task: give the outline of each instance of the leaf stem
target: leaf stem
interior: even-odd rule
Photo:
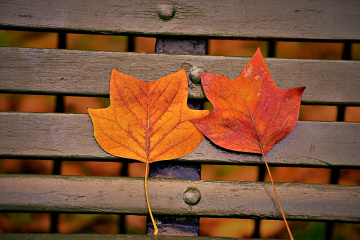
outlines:
[[[262,149],[261,147],[261,149],[263,158],[269,175],[273,188],[278,204],[281,211],[282,216],[288,232],[291,240],[295,240],[294,239],[292,235],[291,231],[288,224],[283,210],[277,193],[272,176],[270,170],[270,169],[266,160],[265,155]]]
[[[147,205],[151,219],[152,223],[154,227],[154,235],[156,236],[158,233],[158,229],[153,216],[152,213],[149,201],[148,195],[147,184],[147,180],[149,172],[149,163],[147,160],[146,164],[145,173],[145,192]]]

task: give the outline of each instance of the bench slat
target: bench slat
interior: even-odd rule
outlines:
[[[1,192],[0,201],[0,207],[2,211],[49,212],[98,213],[148,214],[144,193],[144,180],[140,178],[118,177],[53,176],[45,175],[0,175],[0,188]],[[150,178],[148,185],[149,197],[154,215],[173,215],[215,217],[263,218],[282,219],[271,184],[267,182],[245,182],[211,181],[176,179],[164,179]],[[285,183],[277,183],[276,187],[284,210],[288,219],[319,220],[328,220],[354,222],[360,222],[360,205],[358,200],[360,196],[360,186],[348,186],[313,184]],[[192,206],[187,205],[183,199],[183,194],[188,187],[197,188],[201,195],[200,203]],[[343,199],[347,199],[344,205]]]
[[[50,240],[153,240],[155,236],[151,235],[139,235],[117,234],[17,234],[0,234],[0,239],[5,240],[17,240],[21,239],[28,240],[45,240],[43,239]],[[159,235],[155,238],[158,240],[192,240],[195,238],[192,236],[163,236]],[[234,240],[234,238],[220,237],[196,237],[196,239],[201,240]],[[245,240],[253,240],[248,238]],[[262,239],[256,238],[256,240],[260,240]],[[270,238],[265,240],[271,240]],[[235,238],[239,240],[241,239]]]
[[[176,55],[133,53],[84,51],[46,49],[12,48],[0,48],[0,92],[48,94],[83,95],[108,96],[111,71],[113,67],[123,73],[128,74],[145,81],[155,80],[161,77],[178,71],[182,68],[189,70],[191,65],[203,67],[206,71],[221,74],[231,78],[237,77],[250,58],[232,57],[208,56]],[[360,73],[360,61],[354,61],[278,59],[266,59],[275,81],[279,88],[287,88],[307,86],[302,99],[304,103],[360,105],[360,96],[358,92],[360,85],[359,77]],[[189,84],[189,98],[204,98],[201,86]],[[341,87],[339,87],[339,79],[341,79]]]
[[[114,161],[122,161],[122,160],[106,153],[100,147],[93,136],[93,128],[90,117],[86,114],[27,113],[0,112],[0,127],[2,135],[0,139],[0,158],[69,159],[80,159]],[[360,123],[320,122],[299,122],[290,135],[275,145],[267,155],[268,162],[275,165],[329,167],[351,167],[358,168],[360,164],[358,157],[360,153],[360,137]],[[247,164],[262,165],[263,162],[259,155],[235,152],[217,148],[207,140],[204,140],[194,152],[176,161],[193,161],[201,163],[228,164]]]
[[[358,11],[360,4],[358,0],[332,1],[323,0],[313,1],[280,0],[274,1],[258,1],[254,2],[250,0],[240,1],[225,0],[220,2],[215,0],[199,0],[189,1],[183,0],[173,1],[176,10],[175,17],[168,21],[161,20],[156,14],[159,2],[154,0],[112,1],[101,2],[94,0],[63,1],[49,0],[45,2],[37,1],[30,4],[24,0],[9,0],[0,2],[0,8],[3,12],[0,16],[0,27],[17,29],[30,28],[53,31],[62,30],[77,32],[90,32],[108,34],[113,33],[117,34],[201,36],[247,38],[304,39],[341,40],[360,40],[360,18]]]

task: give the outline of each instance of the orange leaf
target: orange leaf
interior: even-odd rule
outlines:
[[[154,227],[154,235],[158,235],[158,230],[150,206],[147,188],[147,182],[149,163],[162,160],[167,160],[182,157],[192,152],[200,143],[204,137],[202,133],[189,121],[192,119],[202,117],[208,114],[208,111],[190,110],[187,105],[188,91],[186,74],[184,68],[176,73],[166,76],[152,82],[144,82],[128,75],[123,74],[113,69],[110,84],[110,99],[111,103],[109,107],[105,109],[88,109],[91,118],[94,126],[94,136],[101,147],[107,152],[113,155],[120,157],[135,159],[146,163],[145,174],[145,194],[150,216]]]
[[[184,156],[192,152],[203,139],[203,135],[189,120],[207,115],[208,111],[193,110],[189,109],[187,105],[188,90],[186,74],[184,68],[176,73],[161,78],[152,82],[144,82],[128,75],[123,74],[113,69],[110,84],[110,99],[111,103],[109,107],[105,109],[87,109],[90,115],[94,126],[94,136],[101,147],[107,152],[113,155],[121,157],[135,159],[146,163],[177,158]]]
[[[238,151],[264,154],[270,150],[275,144],[289,134],[297,123],[301,98],[303,92],[305,87],[282,90],[276,86],[259,48],[241,73],[236,79],[232,80],[224,76],[211,73],[200,73],[203,87],[207,97],[214,107],[213,113],[202,118],[191,120],[203,134],[216,144],[227,149]]]

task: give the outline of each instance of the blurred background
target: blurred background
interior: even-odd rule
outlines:
[[[350,49],[344,50],[344,43],[296,42],[276,42],[233,40],[208,40],[208,55],[218,55],[248,57],[253,55],[259,45],[265,57],[315,59],[337,59],[360,60],[360,44],[350,44]],[[115,233],[144,234],[146,226],[146,216],[128,216],[93,214],[59,214],[57,228],[59,233]],[[155,49],[155,38],[78,34],[68,34],[64,36],[67,44],[61,48],[79,50],[118,51],[128,51],[153,53]],[[335,183],[347,185],[360,185],[360,169],[339,169],[337,179],[332,178],[331,169],[311,168],[271,167],[275,182],[325,183]],[[113,162],[75,161],[62,161],[59,175],[118,176],[128,174],[129,176],[144,177],[145,164],[139,163],[126,164]],[[327,231],[332,231],[334,240],[355,240],[360,239],[360,224],[339,223],[329,224],[322,222],[289,221],[295,239],[325,239]],[[14,232],[41,233],[47,233],[51,231],[51,215],[46,213],[0,213],[0,233]],[[200,218],[200,235],[245,238],[252,238],[257,223],[251,219],[236,219]],[[0,111],[43,112],[60,112],[56,107],[57,96],[11,94],[0,94]],[[57,33],[0,30],[0,46],[40,48],[59,48],[59,35]],[[250,166],[202,165],[202,180],[256,181],[260,180],[269,181],[267,174],[261,172],[257,166]],[[360,107],[347,107],[302,105],[300,111],[300,120],[307,121],[360,121]],[[54,174],[54,160],[30,160],[0,159],[0,173],[45,174]],[[87,113],[87,108],[103,108],[109,105],[109,98],[64,96],[61,112],[72,113]],[[259,231],[260,237],[267,238],[287,238],[288,235],[282,220],[261,220]]]

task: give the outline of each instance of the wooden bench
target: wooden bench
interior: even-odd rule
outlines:
[[[205,56],[208,39],[242,39],[341,42],[347,47],[360,41],[360,1],[341,1],[217,1],[213,0],[171,1],[110,1],[103,2],[94,0],[60,1],[53,0],[33,2],[15,0],[0,2],[0,29],[58,32],[62,37],[66,32],[157,37],[156,54],[137,53],[0,47],[0,93],[40,94],[64,96],[108,96],[111,68],[143,80],[153,80],[177,71],[184,66],[189,74],[194,66],[232,78],[236,78],[250,58],[234,57]],[[263,166],[263,161],[259,155],[232,152],[217,148],[205,139],[193,153],[177,160],[152,164],[150,176],[149,185],[153,212],[158,220],[159,234],[193,236],[198,236],[199,217],[253,218],[258,219],[282,219],[270,184],[266,182],[210,181],[200,180],[200,164],[218,164]],[[148,211],[143,192],[143,178],[45,175],[10,175],[2,174],[0,182],[0,208],[2,212],[98,213],[147,215]],[[89,161],[129,161],[114,157],[104,152],[95,141],[91,121],[88,114],[44,113],[0,112],[0,157],[14,159],[51,159],[58,163],[64,160]],[[344,122],[308,122],[299,122],[291,134],[273,148],[268,154],[268,161],[271,166],[330,168],[335,173],[342,168],[360,168],[360,124]],[[306,86],[302,104],[337,105],[341,110],[346,106],[360,106],[360,61],[338,60],[308,60],[267,58],[267,62],[277,85],[281,88]],[[288,220],[324,221],[329,223],[328,234],[334,222],[360,223],[360,187],[328,184],[276,183],[277,188]],[[143,235],[53,234],[1,234],[0,239],[99,239],[153,239]],[[205,98],[200,85],[189,83],[189,101],[196,102]],[[201,199],[195,206],[183,193],[189,188],[196,188]],[[199,237],[199,239],[223,239],[210,237]],[[185,237],[169,237],[165,239],[181,239]],[[254,237],[258,237],[258,224]],[[150,226],[147,233],[153,233]],[[164,168],[168,175],[163,176]]]

